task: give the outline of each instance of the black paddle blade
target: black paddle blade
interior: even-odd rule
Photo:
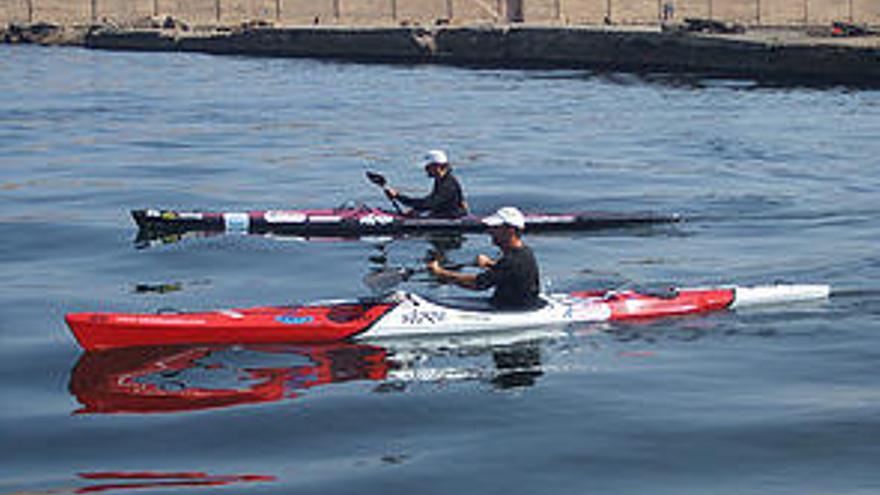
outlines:
[[[380,187],[384,187],[387,183],[386,178],[382,175],[376,172],[370,171],[366,171],[365,174],[369,181]]]
[[[366,176],[371,182],[380,187],[384,190],[385,194],[391,202],[395,209],[398,214],[403,215],[404,213],[400,205],[394,196],[392,196],[388,189],[385,188],[387,181],[385,177],[381,174],[376,172],[370,171],[365,171]]]

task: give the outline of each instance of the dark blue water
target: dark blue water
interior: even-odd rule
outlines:
[[[84,493],[96,490],[147,493],[444,493],[859,494],[879,491],[880,385],[880,285],[880,91],[765,87],[746,81],[650,78],[571,71],[523,72],[419,66],[352,65],[299,60],[102,52],[13,46],[0,49],[0,381],[0,493]],[[689,220],[673,228],[529,237],[550,290],[626,285],[798,282],[829,283],[843,291],[831,301],[643,323],[585,327],[552,334],[507,335],[475,342],[419,342],[406,347],[340,346],[159,349],[82,355],[62,320],[67,311],[217,308],[365,295],[361,281],[383,246],[373,242],[313,243],[255,237],[220,236],[136,249],[129,209],[147,207],[220,209],[333,206],[350,199],[382,206],[385,198],[362,177],[368,167],[415,191],[428,189],[418,157],[435,146],[448,149],[477,212],[509,204],[540,211],[590,210],[681,212]],[[407,239],[384,246],[389,264],[413,265],[433,247],[427,239]],[[463,262],[492,248],[487,238],[472,235],[446,256]],[[419,277],[404,287],[431,295],[456,293]],[[138,284],[178,288],[169,292],[137,292]]]

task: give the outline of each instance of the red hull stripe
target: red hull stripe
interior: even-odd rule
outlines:
[[[618,293],[602,291],[571,293],[577,297],[594,297],[601,298],[611,309],[610,320],[620,320],[644,318],[651,318],[698,313],[721,310],[730,307],[734,300],[734,289],[697,289],[671,292],[668,297],[647,295],[628,291]]]

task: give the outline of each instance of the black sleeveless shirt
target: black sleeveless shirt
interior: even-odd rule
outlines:
[[[482,290],[495,286],[495,291],[490,301],[494,307],[501,309],[530,309],[538,306],[540,286],[539,279],[539,269],[532,250],[524,245],[508,252],[491,267],[477,276],[476,287]]]

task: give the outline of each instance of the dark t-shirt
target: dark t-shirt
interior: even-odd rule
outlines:
[[[495,291],[490,301],[494,307],[501,309],[529,309],[539,305],[539,269],[533,253],[526,245],[519,248],[515,248],[508,252],[491,267],[477,276],[476,287],[482,290],[495,286]]]
[[[402,194],[398,195],[399,202],[420,212],[427,212],[431,217],[440,218],[457,218],[466,215],[466,211],[464,207],[464,199],[461,187],[457,179],[449,172],[441,178],[435,179],[432,191],[429,195],[423,198],[414,198]]]

